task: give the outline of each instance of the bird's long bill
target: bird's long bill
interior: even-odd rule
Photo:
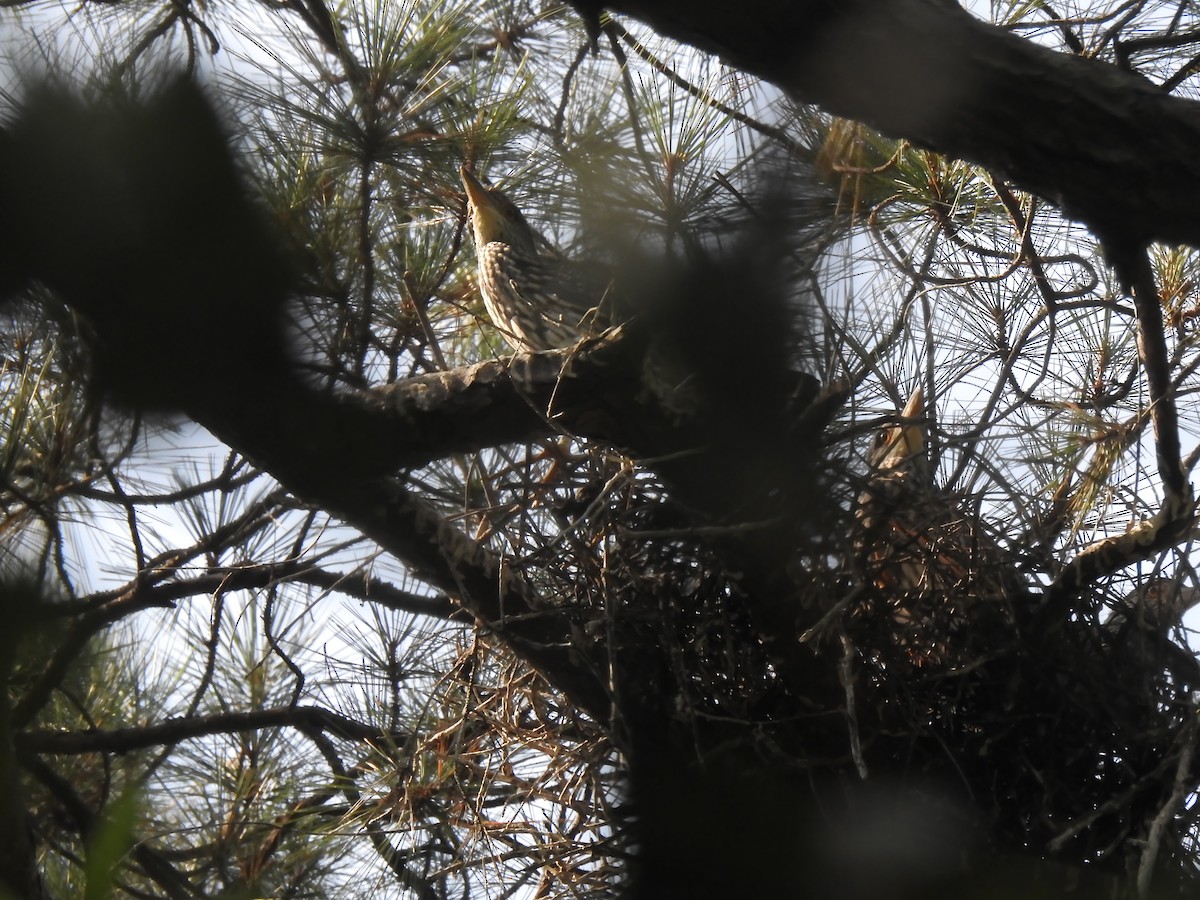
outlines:
[[[900,415],[901,417],[907,419],[913,419],[918,418],[924,415],[923,388],[919,386],[914,389]]]
[[[486,203],[487,193],[487,189],[469,169],[464,164],[460,166],[460,177],[468,195],[470,201],[473,206],[478,205],[480,201]]]
[[[499,237],[503,232],[503,213],[492,196],[491,191],[463,164],[460,168],[460,177],[466,191],[470,205],[470,213],[477,243],[486,243]]]
[[[899,450],[902,458],[907,458],[919,455],[925,451],[926,439],[926,430],[923,423],[906,421],[899,426],[900,436],[898,442],[901,446]],[[914,389],[900,415],[903,420],[921,419],[925,413],[922,387],[918,386]]]
[[[920,420],[925,413],[922,390],[919,386],[912,394],[899,414],[902,422],[888,427],[882,432],[883,442],[872,455],[872,465],[881,470],[893,470],[904,466],[909,460],[918,459],[924,454],[926,445],[926,431],[923,423],[908,420]]]

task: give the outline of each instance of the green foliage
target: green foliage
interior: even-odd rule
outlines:
[[[94,827],[88,841],[86,854],[84,900],[106,900],[114,896],[114,883],[116,871],[128,853],[134,840],[138,801],[136,793],[131,791],[116,799],[108,808],[108,815]]]

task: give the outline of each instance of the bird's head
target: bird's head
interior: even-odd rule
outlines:
[[[900,422],[883,427],[876,436],[868,461],[873,471],[880,474],[903,473],[915,473],[920,476],[930,476],[927,454],[927,431],[923,420],[925,409],[922,390],[917,387],[899,414]]]
[[[485,185],[464,165],[460,167],[460,176],[468,197],[469,211],[476,245],[479,249],[492,242],[506,243],[518,249],[532,252],[536,250],[535,233],[515,204],[499,190]]]

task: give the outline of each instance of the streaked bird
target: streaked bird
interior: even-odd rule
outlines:
[[[1100,629],[1101,641],[1108,649],[1110,662],[1120,667],[1131,685],[1137,679],[1144,681],[1165,670],[1169,671],[1177,682],[1195,687],[1200,686],[1200,663],[1193,652],[1178,642],[1185,612],[1200,604],[1200,589],[1179,578],[1153,577],[1140,584],[1126,595]]]
[[[1130,626],[1144,632],[1152,632],[1167,635],[1181,624],[1185,613],[1200,603],[1200,589],[1184,582],[1179,578],[1153,577],[1138,585],[1125,596],[1110,618],[1105,622],[1104,629],[1114,634]]]
[[[477,257],[478,284],[489,318],[515,348],[528,352],[569,347],[586,338],[601,333],[611,322],[609,297],[610,283],[607,274],[565,258],[532,228],[517,206],[500,190],[486,186],[464,164],[459,171],[466,192]]]
[[[923,392],[918,387],[899,414],[899,420],[880,429],[868,459],[869,469],[856,509],[860,529],[856,540],[859,571],[870,589],[870,607],[892,640],[916,664],[963,665],[999,647],[1013,631],[1013,607],[1026,599],[1028,588],[998,545],[981,529],[979,519],[965,508],[959,497],[936,486],[928,453]]]

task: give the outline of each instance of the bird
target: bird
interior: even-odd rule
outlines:
[[[916,388],[896,420],[880,429],[868,458],[868,473],[856,507],[858,530],[855,539],[858,571],[868,587],[868,610],[858,610],[884,629],[888,641],[917,665],[962,666],[996,649],[1014,629],[1014,609],[1028,593],[1028,586],[1009,563],[1002,548],[983,531],[977,516],[953,493],[938,487],[929,455],[923,390]],[[869,615],[882,609],[884,616]]]
[[[1109,652],[1109,662],[1122,668],[1130,679],[1138,673],[1144,678],[1166,669],[1177,682],[1194,686],[1200,684],[1200,665],[1194,652],[1172,639],[1180,631],[1185,613],[1200,603],[1200,588],[1183,582],[1181,578],[1153,577],[1137,585],[1116,606],[1112,614],[1100,627],[1101,643]]]
[[[614,321],[611,309],[612,282],[604,271],[567,258],[531,226],[516,204],[497,188],[486,186],[464,163],[459,172],[465,190],[477,259],[477,282],[490,321],[518,351],[532,352],[568,348],[587,338],[600,334]]]
[[[1136,586],[1122,600],[1104,626],[1107,631],[1114,634],[1130,627],[1146,632],[1155,632],[1167,635],[1181,624],[1185,613],[1192,608],[1200,604],[1200,588],[1183,582],[1178,578],[1154,577]]]

